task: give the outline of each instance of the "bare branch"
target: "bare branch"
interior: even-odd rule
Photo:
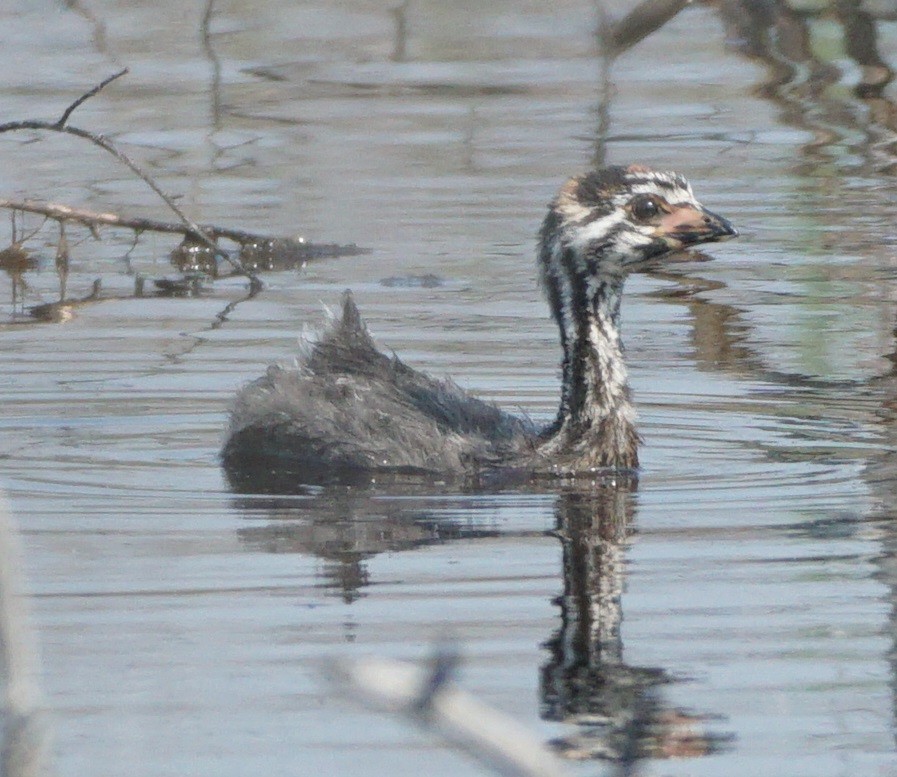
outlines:
[[[114,156],[120,162],[126,166],[152,189],[179,218],[188,229],[192,238],[205,245],[233,266],[237,272],[248,277],[253,287],[261,287],[261,282],[254,271],[244,267],[203,233],[196,223],[192,221],[156,183],[149,175],[105,137],[80,128],[69,126],[65,122],[71,113],[87,99],[100,91],[104,86],[128,71],[124,70],[107,79],[74,102],[63,114],[59,121],[53,123],[37,120],[29,120],[0,124],[0,134],[13,131],[28,130],[53,131],[68,134],[88,140]]]
[[[96,212],[60,204],[39,202],[31,200],[13,200],[0,198],[0,208],[36,214],[61,222],[75,222],[93,230],[100,226],[107,226],[132,230],[138,233],[147,231],[183,235],[193,238],[197,230],[208,239],[203,244],[223,238],[247,247],[251,247],[276,244],[284,250],[290,251],[297,260],[358,255],[368,251],[353,244],[312,243],[304,240],[278,237],[214,225],[202,224],[191,227],[183,223],[167,222],[151,219],[128,217],[108,212]]]
[[[125,68],[120,71],[110,76],[84,94],[72,103],[64,112],[57,123],[57,127],[61,128],[65,126],[70,115],[82,104],[88,99],[94,96],[110,83],[129,72],[129,68]]]
[[[608,25],[604,32],[607,41],[610,45],[611,55],[616,56],[627,50],[661,27],[681,11],[687,5],[693,0],[643,0],[622,19]]]

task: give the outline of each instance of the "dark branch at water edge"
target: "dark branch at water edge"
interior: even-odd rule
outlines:
[[[664,25],[693,1],[691,0],[644,0],[621,19],[615,22],[604,19],[599,32],[611,56],[617,56],[632,47]]]
[[[56,121],[28,120],[0,124],[0,133],[26,130],[59,132],[88,140],[112,155],[148,185],[180,220],[176,223],[142,218],[131,218],[113,213],[98,213],[60,204],[21,200],[0,199],[0,206],[14,212],[39,214],[60,224],[61,246],[64,226],[68,222],[83,225],[96,236],[100,225],[133,230],[136,237],[146,231],[184,235],[184,241],[172,255],[172,260],[186,272],[218,275],[216,259],[220,257],[234,268],[236,274],[246,276],[250,281],[251,297],[263,288],[256,272],[261,269],[292,268],[314,259],[357,255],[368,252],[358,246],[307,242],[303,240],[256,233],[214,225],[198,224],[188,217],[145,171],[103,135],[69,125],[69,120],[75,110],[110,84],[128,72],[127,67],[107,78],[80,96],[67,107]],[[237,244],[239,252],[236,257],[219,245],[219,239],[229,240]],[[212,0],[206,7],[206,23],[211,13]],[[95,294],[74,302],[79,303],[95,299]],[[60,303],[65,303],[64,283]],[[23,241],[16,243],[15,236],[12,241],[20,248]]]
[[[0,124],[0,134],[8,132],[27,130],[60,132],[82,138],[91,142],[111,154],[148,185],[179,218],[192,239],[204,245],[233,266],[237,272],[247,276],[253,286],[261,287],[261,282],[254,271],[244,267],[206,235],[199,226],[188,217],[148,174],[104,136],[66,124],[72,113],[89,98],[94,96],[110,83],[129,72],[126,67],[97,85],[70,104],[56,122],[50,122],[39,120],[26,120]]]
[[[613,87],[611,68],[616,58],[635,46],[667,23],[693,0],[643,0],[621,19],[615,19],[605,9],[602,3],[597,4],[598,26],[596,34],[601,46],[600,100],[596,110],[598,122],[594,152],[592,162],[594,169],[604,167],[606,163],[606,146],[610,129],[610,116],[609,111]]]
[[[304,240],[275,236],[208,224],[187,225],[182,222],[168,222],[152,219],[130,217],[108,212],[96,212],[55,203],[47,203],[30,200],[13,200],[0,198],[0,208],[41,215],[59,222],[75,222],[95,231],[100,225],[133,230],[137,233],[148,231],[161,233],[180,234],[193,239],[198,232],[207,238],[203,244],[217,248],[215,241],[220,238],[233,241],[243,247],[258,250],[263,247],[289,254],[295,265],[305,260],[350,256],[369,253],[368,249],[361,248],[353,244],[345,245],[330,243],[311,243]],[[244,260],[240,266],[247,266]]]

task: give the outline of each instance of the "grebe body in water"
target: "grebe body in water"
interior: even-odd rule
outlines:
[[[444,479],[478,478],[498,470],[512,469],[535,475],[567,476],[636,470],[638,463],[638,438],[619,329],[620,301],[626,276],[675,250],[737,236],[730,222],[702,207],[681,175],[632,166],[611,167],[568,180],[553,200],[539,234],[538,260],[541,282],[559,330],[563,352],[561,401],[555,421],[543,429],[470,395],[449,380],[434,379],[377,350],[349,293],[344,297],[342,317],[311,346],[295,368],[271,366],[265,375],[241,390],[234,404],[221,460],[230,474],[284,470],[306,484],[355,479],[391,473],[429,476]]]

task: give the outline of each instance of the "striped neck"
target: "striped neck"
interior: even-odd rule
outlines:
[[[581,309],[574,309],[576,336],[571,348],[570,384],[566,392],[569,397],[569,413],[571,421],[584,427],[594,424],[629,405],[630,396],[627,373],[619,331],[619,317],[623,280],[609,280],[594,280],[588,284]]]
[[[563,353],[561,401],[556,419],[543,433],[547,455],[573,453],[582,467],[633,468],[637,466],[637,436],[634,426],[635,413],[632,405],[619,328],[620,307],[624,278],[622,273],[595,273],[595,257],[584,257],[574,248],[559,241],[549,218],[543,228],[541,258],[542,278],[554,319],[558,325]]]

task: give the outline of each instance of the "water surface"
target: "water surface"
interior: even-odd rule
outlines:
[[[217,281],[201,298],[133,298],[134,273],[170,275],[171,238],[145,236],[132,251],[128,233],[73,234],[69,294],[82,297],[102,277],[102,301],[80,306],[65,324],[32,323],[0,288],[0,452],[5,486],[22,529],[61,774],[86,775],[275,774],[419,774],[478,774],[480,768],[405,725],[346,703],[320,677],[325,661],[371,655],[422,661],[436,636],[450,632],[463,647],[462,686],[521,720],[569,756],[573,774],[605,773],[633,709],[648,716],[646,775],[892,774],[895,760],[895,426],[893,88],[866,89],[881,70],[871,53],[897,51],[897,24],[881,18],[865,29],[833,14],[749,13],[736,3],[696,4],[615,61],[606,82],[590,3],[492,3],[487,7],[418,3],[218,3],[204,47],[199,7],[110,3],[86,15],[43,1],[30,10],[0,9],[3,120],[56,117],[78,94],[124,64],[132,72],[79,109],[71,121],[115,138],[197,219],[279,235],[368,246],[374,253],[266,274],[264,293],[216,316],[247,292],[241,279]],[[350,286],[378,342],[414,364],[542,421],[552,417],[558,396],[557,337],[535,285],[534,237],[547,202],[566,176],[595,164],[635,161],[686,172],[703,202],[736,222],[743,237],[711,250],[713,261],[678,264],[628,282],[624,313],[626,346],[645,444],[638,490],[513,489],[492,493],[333,490],[293,496],[232,493],[216,461],[231,396],[271,362],[292,360],[304,329],[318,327]],[[146,187],[99,150],[67,137],[2,136],[0,193],[171,219]],[[39,266],[26,274],[25,306],[57,299],[56,230],[47,227],[31,241]]]

